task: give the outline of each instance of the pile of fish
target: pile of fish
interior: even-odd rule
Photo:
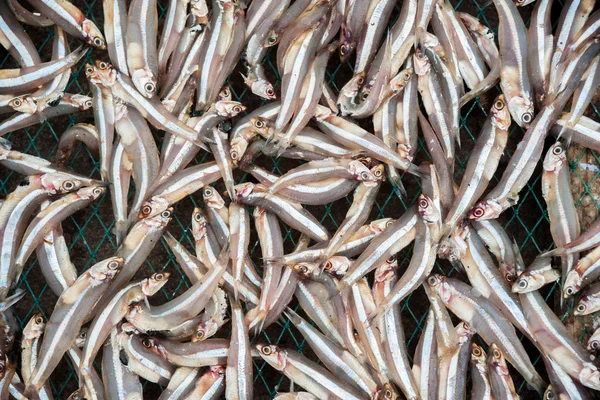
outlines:
[[[536,0],[528,30],[517,8],[532,1],[491,0],[498,14],[498,39],[477,17],[456,11],[446,0],[211,0],[170,0],[159,33],[157,0],[102,0],[103,32],[78,7],[65,0],[0,0],[0,42],[21,67],[0,70],[0,113],[14,112],[0,121],[0,136],[60,116],[93,109],[94,124],[76,124],[61,134],[54,162],[15,150],[9,141],[0,137],[0,166],[26,177],[1,203],[0,217],[0,399],[53,399],[49,378],[64,357],[70,358],[80,384],[71,399],[142,399],[142,379],[165,387],[159,399],[252,399],[256,379],[252,366],[268,364],[306,391],[277,394],[276,399],[465,399],[468,380],[472,399],[519,399],[513,378],[518,374],[546,399],[588,399],[600,386],[600,369],[591,352],[600,349],[600,331],[595,332],[586,349],[575,339],[538,290],[552,281],[561,285],[565,312],[583,316],[600,310],[600,267],[600,219],[582,234],[571,192],[566,150],[571,142],[600,151],[600,125],[582,114],[600,86],[600,11],[593,12],[596,0],[566,0],[553,33],[552,0]],[[104,196],[111,197],[117,253],[80,272],[71,261],[61,222]],[[541,186],[555,247],[527,265],[497,217],[519,202],[519,192],[538,182],[531,178],[542,160]],[[34,252],[43,280],[58,299],[48,320],[36,313],[21,332],[11,307],[25,296],[18,283]],[[175,276],[164,270],[137,281],[136,274],[162,237],[191,285],[182,293],[162,305],[150,305],[149,299]],[[460,182],[454,180],[463,106],[478,98],[488,111]],[[414,354],[407,354],[400,304],[416,290],[424,290],[431,304]],[[380,191],[404,193],[403,178],[418,179],[423,191],[400,218],[369,219]],[[273,344],[252,344],[269,325],[288,323],[299,331],[319,361]],[[203,202],[191,215],[177,215],[190,223],[196,251],[191,252],[165,229],[173,217],[173,206],[188,195]],[[352,202],[336,231],[331,233],[304,206],[324,205],[347,196]],[[239,61],[248,90],[266,101],[254,111],[232,99],[232,89],[225,83]],[[43,63],[25,28],[28,24],[53,31],[52,60]],[[96,60],[82,66],[92,96],[66,92],[71,74],[92,46]],[[99,177],[89,179],[70,159],[81,143],[98,158]],[[254,162],[260,154],[304,161],[279,176]],[[330,86],[327,67],[354,59],[354,75],[337,90]],[[448,260],[466,276],[464,281],[431,273],[437,258]],[[525,129],[504,170],[498,170],[513,125]],[[285,253],[281,223],[301,234],[292,253]],[[282,82],[274,87],[264,66],[268,51]],[[249,257],[251,231],[255,230],[262,255],[257,264]],[[432,161],[414,163],[420,138]],[[399,272],[397,256],[413,247],[410,264]],[[245,171],[255,183],[234,181],[234,170]],[[545,138],[552,133],[559,138],[543,155]],[[401,14],[390,27],[390,16],[397,5]],[[193,164],[195,156],[209,153],[207,162]],[[520,339],[531,342],[538,352],[526,351]],[[223,180],[223,197],[211,184]],[[160,150],[151,127],[162,134]],[[84,42],[72,52],[68,43]]]

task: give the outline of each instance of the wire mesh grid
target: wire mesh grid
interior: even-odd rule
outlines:
[[[109,195],[105,195],[89,207],[76,213],[62,224],[73,263],[80,272],[115,252],[116,246],[112,233],[113,221]],[[519,246],[525,262],[530,263],[539,252],[552,246],[545,203],[541,195],[541,166],[537,167],[535,174],[521,194],[520,204],[501,215],[500,221]],[[574,145],[569,152],[572,170],[571,186],[584,228],[597,217],[600,206],[600,158],[593,152]],[[52,160],[61,134],[74,123],[93,122],[91,111],[45,121],[38,125],[6,135],[17,150]],[[27,291],[26,297],[15,306],[15,313],[21,328],[38,311],[49,317],[57,299],[44,282],[35,257],[31,257],[17,286]],[[141,278],[155,271],[170,271],[171,277],[168,284],[150,300],[152,304],[159,304],[169,300],[186,290],[190,284],[163,240],[156,246],[136,276]],[[499,91],[496,87],[486,97],[466,105],[461,112],[461,148],[457,150],[455,180],[460,183],[465,166],[478,134],[485,120],[487,105]],[[404,198],[387,182],[380,191],[371,218],[398,217],[414,203],[420,191],[419,181],[407,174],[403,180],[408,194]],[[425,293],[420,289],[402,302],[402,313],[409,357],[414,353],[428,307]],[[193,239],[190,234],[192,208],[201,203],[200,194],[195,193],[175,205],[174,217],[167,229],[189,249],[193,249]],[[273,343],[297,349],[314,360],[314,355],[297,331],[286,321],[269,327],[252,341]],[[285,391],[291,386],[289,380],[262,361],[255,361],[255,399],[272,398],[278,390]],[[498,21],[494,6],[483,0],[452,0],[455,9],[477,16],[497,34]],[[77,376],[69,361],[63,360],[51,377],[51,387],[57,399],[66,398],[77,386]],[[346,198],[325,206],[307,207],[331,232],[344,217],[352,199]],[[228,80],[234,97],[251,111],[264,104],[244,86],[239,64]],[[99,163],[82,144],[71,159],[69,167],[78,172],[99,178]],[[341,64],[335,56],[329,63],[326,77],[337,92],[352,75],[352,61]],[[26,28],[44,60],[50,59],[53,29]],[[566,312],[561,316],[578,339],[582,340],[591,334],[594,316],[573,318]],[[496,184],[524,131],[513,123],[505,153],[490,188]],[[76,0],[75,4],[99,26],[103,27],[102,1]],[[262,156],[255,163],[281,175],[299,162]],[[74,71],[66,92],[89,94],[89,89],[81,70],[84,63],[80,62]],[[3,168],[0,172],[0,194],[5,197],[16,187],[22,177]],[[521,398],[540,398],[537,394],[528,388],[518,374],[513,373]],[[438,260],[435,272],[467,279],[447,262]],[[277,89],[280,81],[271,59],[272,50],[265,60],[266,71]],[[291,251],[299,234],[284,227],[285,251]],[[558,283],[542,291],[553,308],[557,303]],[[146,382],[144,386],[145,399],[157,398],[161,388]],[[0,52],[0,68],[18,67],[3,48]],[[250,249],[252,258],[260,265],[260,248],[254,231]],[[409,248],[398,255],[401,273],[410,262],[411,252]],[[159,33],[168,4],[167,0],[160,0],[158,4],[160,16]],[[592,102],[585,115],[598,119],[600,115],[596,106]],[[537,367],[542,361],[528,342],[526,347]],[[87,55],[86,60],[108,58],[106,53],[95,51]],[[426,149],[420,144],[416,162],[429,159]],[[202,152],[193,162],[200,163],[213,159],[211,155]],[[553,21],[557,21],[562,1],[555,2]],[[242,182],[250,178],[237,170],[235,174],[236,182]],[[527,24],[532,5],[520,10]],[[398,17],[400,0],[390,20],[390,25]],[[227,324],[218,335],[229,337]],[[359,121],[365,128],[372,129],[369,121]],[[154,131],[156,140],[160,144],[162,135]],[[224,188],[218,182],[215,187],[221,192]],[[554,139],[550,138],[546,144],[546,149]],[[14,355],[18,364],[18,350]]]

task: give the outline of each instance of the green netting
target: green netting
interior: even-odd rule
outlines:
[[[89,207],[75,214],[63,223],[64,234],[71,250],[72,261],[81,272],[97,261],[113,254],[116,246],[112,233],[113,219],[109,196],[105,195]],[[547,214],[540,186],[540,166],[522,194],[518,206],[505,212],[500,219],[509,234],[514,237],[527,264],[539,253],[552,245]],[[61,134],[67,127],[80,122],[94,123],[91,111],[51,120],[25,130],[14,132],[6,136],[18,150],[52,160]],[[571,152],[573,186],[579,187],[575,200],[585,218],[594,219],[600,208],[595,186],[600,170],[600,160],[595,153],[582,150]],[[22,328],[35,312],[42,312],[46,318],[50,315],[57,297],[49,290],[39,272],[36,258],[32,257],[18,286],[27,291],[27,295],[14,309]],[[152,271],[168,271],[172,274],[169,283],[151,301],[156,304],[169,300],[189,287],[189,282],[176,263],[165,242],[161,240],[137,275],[142,278]],[[462,110],[461,127],[462,148],[457,151],[456,181],[460,182],[468,157],[485,119],[486,111],[479,100],[466,105]],[[390,184],[385,184],[379,195],[371,218],[398,217],[414,202],[420,191],[418,180],[406,175],[404,181],[408,194],[404,199]],[[402,302],[402,313],[409,355],[413,355],[429,303],[421,289]],[[193,240],[190,233],[192,208],[201,202],[201,195],[197,193],[175,205],[174,219],[167,229],[188,248],[193,250]],[[255,362],[255,398],[260,399],[272,398],[277,390],[285,391],[289,390],[289,380],[262,362]],[[298,349],[311,358],[315,356],[300,336],[288,323],[272,325],[252,341],[264,341]],[[475,15],[497,33],[497,16],[494,7],[484,0],[451,1],[458,10]],[[325,206],[308,208],[332,233],[344,216],[352,200],[347,198]],[[63,361],[52,376],[51,385],[57,399],[66,398],[77,386],[74,370],[68,361]],[[80,146],[68,165],[78,172],[99,178],[99,164],[84,146]],[[252,110],[264,103],[246,89],[236,68],[229,81],[234,97]],[[340,64],[336,59],[330,62],[326,77],[337,92],[353,73],[351,63]],[[52,30],[26,27],[43,58],[49,60],[52,46]],[[506,152],[491,188],[495,184],[524,131],[513,123]],[[262,156],[256,163],[280,175],[298,162],[289,160],[280,160]],[[101,27],[103,22],[101,1],[83,1],[74,2]],[[22,177],[3,168],[0,172],[0,192],[4,197],[15,188]],[[73,93],[89,93],[87,82],[81,72],[82,62],[77,67],[67,90]],[[590,319],[569,320],[580,340],[591,333]],[[528,389],[519,376],[513,374],[522,398],[538,398],[537,394]],[[266,60],[267,73],[278,88],[279,79],[271,59],[271,51]],[[291,251],[299,234],[285,229],[285,251]],[[461,275],[447,263],[438,261],[435,271],[450,275]],[[7,53],[0,51],[0,68],[11,68],[17,66]],[[253,258],[260,266],[260,249],[254,232],[250,251]],[[145,398],[157,398],[160,389],[156,385],[145,384]],[[543,290],[549,303],[554,306],[558,284]],[[412,253],[408,250],[399,255],[401,272],[408,264]],[[417,155],[417,162],[429,159],[422,142]],[[94,51],[87,59],[106,59],[106,53]],[[161,16],[166,12],[167,1],[161,0],[158,5]],[[521,11],[527,23],[532,6],[528,6]],[[213,157],[205,154],[196,158],[194,162],[200,163]],[[483,102],[489,103],[498,92],[495,88]],[[594,105],[588,111],[588,116],[600,116]],[[236,182],[244,181],[248,177],[236,171]],[[576,169],[583,159],[589,167]],[[395,21],[399,12],[397,5],[391,20]],[[228,337],[227,325],[219,334]],[[537,354],[533,359],[537,366],[541,361]],[[223,186],[218,182],[217,187],[222,192]],[[156,135],[157,142],[161,142],[160,135]],[[365,127],[372,128],[367,121]],[[560,1],[554,5],[560,8]]]

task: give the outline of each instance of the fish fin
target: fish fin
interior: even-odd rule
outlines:
[[[24,297],[26,293],[25,291],[21,289],[17,289],[11,296],[7,297],[4,301],[0,302],[0,313],[3,313],[19,301]]]
[[[565,133],[567,126],[566,120],[565,122],[562,126],[561,129],[558,134],[556,138],[557,141],[561,139],[563,134]]]
[[[406,190],[399,176],[397,179],[392,179],[388,177],[394,189],[397,191],[401,198],[406,198],[407,194]]]
[[[373,324],[373,322],[383,316],[388,310],[388,308],[384,306],[380,305],[376,307],[376,308],[372,313],[367,316],[367,320],[366,320],[362,322],[368,326],[369,326]]]

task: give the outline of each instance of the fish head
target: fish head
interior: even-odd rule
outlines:
[[[281,350],[278,346],[274,345],[262,344],[257,344],[256,347],[261,357],[267,361],[271,366],[280,371],[284,370],[287,365],[287,353]]]
[[[370,170],[361,162],[357,160],[353,160],[348,164],[347,168],[348,172],[352,175],[353,179],[363,182],[371,182],[376,180],[376,178]]]
[[[155,94],[157,87],[157,80],[152,71],[148,68],[142,68],[133,71],[131,78],[133,83],[137,90],[143,95],[148,98],[150,98]]]
[[[423,51],[419,48],[417,48],[413,57],[414,69],[414,73],[419,76],[424,76],[430,72],[430,60]]]
[[[426,281],[430,289],[432,289],[440,298],[444,303],[448,303],[452,296],[452,289],[450,285],[447,281],[447,277],[437,274],[433,274],[428,277]]]
[[[8,105],[16,111],[23,113],[33,114],[36,113],[38,105],[36,100],[35,100],[29,95],[23,95],[14,98],[9,101]]]
[[[590,338],[589,337],[587,348],[591,351],[596,351],[600,350],[600,335],[595,332],[594,333]]]
[[[192,228],[193,236],[199,238],[204,237],[207,231],[208,223],[204,214],[201,208],[197,207],[194,210],[192,217]]]
[[[580,274],[575,270],[571,270],[567,275],[563,287],[563,294],[564,298],[570,297],[577,293],[581,289],[582,285],[582,280]]]
[[[492,199],[487,199],[477,204],[474,208],[469,211],[468,216],[469,219],[480,221],[481,220],[485,220],[496,219],[500,215],[503,210],[500,204],[496,200]]]
[[[140,209],[138,216],[139,219],[143,219],[155,216],[160,214],[168,209],[170,205],[167,200],[163,198],[158,196],[154,196],[149,200],[144,203]]]
[[[81,189],[77,192],[78,197],[83,199],[94,200],[98,199],[98,198],[106,192],[106,187],[102,186],[88,186],[90,187],[85,187]]]
[[[544,171],[551,172],[557,172],[563,167],[568,164],[566,152],[564,145],[558,141],[552,145],[547,152],[543,162],[543,167]]]
[[[93,281],[97,284],[110,280],[123,268],[124,264],[124,259],[120,257],[111,257],[99,262],[93,266],[87,271]]]
[[[214,188],[210,186],[205,186],[202,193],[204,203],[208,207],[215,209],[220,209],[225,207],[225,203],[222,197]]]
[[[42,187],[47,191],[52,194],[60,194],[67,193],[75,191],[79,189],[83,186],[83,182],[79,180],[68,174],[60,173],[49,173],[41,175],[40,179]]]
[[[81,26],[81,31],[86,38],[86,42],[98,49],[102,50],[106,50],[106,42],[101,32],[97,26],[90,20],[86,18],[83,22]]]
[[[496,97],[491,109],[492,116],[492,124],[502,130],[508,130],[511,123],[511,119],[510,112],[503,94]]]
[[[485,366],[486,364],[486,360],[487,356],[486,353],[483,348],[475,343],[472,343],[471,359],[471,363],[479,368],[481,366]]]
[[[400,94],[409,82],[414,72],[413,68],[407,68],[399,73],[390,81],[390,85],[392,92],[394,96]]]
[[[323,269],[328,273],[338,278],[343,277],[346,273],[352,262],[351,260],[344,256],[331,256],[324,264]]]
[[[232,99],[232,94],[230,86],[226,85],[221,89],[217,97],[218,101],[231,101]]]
[[[242,112],[246,110],[246,107],[241,104],[242,103],[235,101],[231,101],[223,100],[215,103],[214,105],[217,112],[220,116],[228,118],[232,118],[236,116]]]
[[[142,283],[142,292],[147,296],[151,296],[155,294],[167,283],[171,273],[165,272],[159,273],[154,273],[147,279]]]
[[[78,110],[85,111],[91,109],[93,105],[93,100],[91,97],[83,95],[77,94],[75,94],[70,96],[70,101],[80,109]]]
[[[393,224],[395,220],[391,218],[385,218],[373,221],[369,224],[369,228],[373,234],[378,234],[382,232],[387,228],[393,225]]]
[[[44,331],[45,327],[45,322],[43,317],[41,313],[36,313],[29,321],[23,330],[23,337],[27,339],[32,340],[41,337]]]
[[[251,194],[253,193],[256,185],[250,182],[246,182],[246,183],[239,184],[235,186],[234,187],[234,194],[235,200],[242,200],[246,198]]]
[[[370,171],[371,173],[374,177],[376,181],[380,181],[384,179],[384,164],[379,164],[373,167],[372,167]]]
[[[272,121],[262,117],[251,117],[250,121],[252,128],[255,132],[264,137],[269,137],[273,131],[274,127]]]
[[[428,224],[432,224],[439,223],[441,219],[441,214],[435,205],[432,199],[427,196],[421,193],[418,198],[418,213],[424,221],[424,222]]]
[[[534,107],[533,102],[529,99],[525,98],[521,96],[514,96],[508,100],[508,107],[513,119],[517,122],[518,125],[524,128],[528,128],[532,122],[534,118]]]
[[[394,254],[378,266],[375,272],[374,279],[375,282],[384,282],[392,280],[396,275],[398,267],[398,263],[397,258]]]
[[[341,43],[339,51],[340,59],[343,62],[347,62],[355,48],[357,43],[353,36],[352,31],[344,24],[342,24],[341,29]]]
[[[272,47],[278,44],[281,38],[280,34],[274,29],[272,29],[268,34],[264,44],[263,43],[263,47],[267,48]]]
[[[488,360],[487,360],[489,367],[494,369],[499,375],[503,375],[505,376],[510,374],[508,369],[506,363],[503,352],[499,348],[495,343],[492,343],[488,350]]]
[[[98,82],[102,85],[106,87],[111,87],[116,82],[117,76],[117,72],[111,64],[104,61],[96,60],[95,65],[94,73]]]
[[[158,339],[153,337],[146,336],[142,337],[140,342],[143,347],[153,353],[160,357],[160,358],[167,359],[166,352],[164,348]]]
[[[250,83],[249,81],[249,86],[253,94],[265,99],[270,100],[275,100],[277,97],[276,93],[271,83],[264,79],[255,79]]]
[[[248,140],[242,135],[236,135],[231,139],[230,146],[230,156],[233,164],[236,165],[239,163],[246,151],[249,145]]]
[[[583,385],[596,390],[600,390],[600,372],[597,367],[591,363],[585,363],[585,366],[580,370],[578,378]]]
[[[398,393],[396,389],[388,381],[381,388],[377,388],[377,390],[372,396],[372,400],[393,400],[401,398]]]
[[[82,327],[79,332],[75,340],[75,346],[79,348],[83,348],[87,339],[87,336],[89,328],[87,327]]]
[[[194,333],[191,340],[193,342],[198,342],[203,341],[212,336],[217,332],[220,326],[216,322],[212,320],[208,320],[199,324]]]
[[[352,99],[358,94],[364,83],[366,75],[366,73],[362,73],[356,74],[340,89],[340,97],[344,97]]]
[[[552,385],[549,385],[544,393],[543,398],[545,400],[557,400],[558,398],[556,391]]]
[[[587,311],[593,309],[593,305],[592,301],[594,301],[587,296],[583,296],[580,300],[576,307],[574,309],[574,315],[578,316],[588,314],[593,311]]]
[[[525,273],[519,276],[517,281],[512,285],[512,293],[525,293],[536,290],[540,288],[544,285],[545,281],[542,275],[538,274]]]
[[[312,279],[320,275],[321,270],[320,263],[316,262],[301,262],[296,264],[292,266],[293,271],[300,277],[304,279]]]

